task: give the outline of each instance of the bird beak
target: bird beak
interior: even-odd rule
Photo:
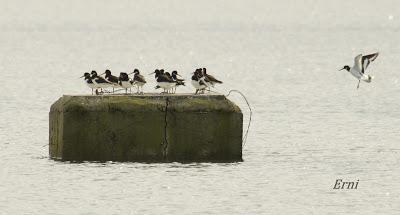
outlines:
[[[177,76],[182,77],[181,75],[177,74],[176,73]]]
[[[135,72],[132,72],[127,75],[130,75],[134,73]]]
[[[147,75],[155,74],[154,73],[156,72],[152,72]]]
[[[104,74],[105,74],[105,72],[101,74],[100,75],[100,76]]]
[[[340,71],[344,69],[344,68],[341,69],[337,71]]]
[[[85,75],[84,75],[80,77],[79,78],[79,79],[83,78]]]

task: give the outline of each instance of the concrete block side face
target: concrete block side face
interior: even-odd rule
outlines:
[[[208,161],[223,162],[242,161],[242,129],[238,123],[242,120],[240,113],[183,113],[172,113],[168,113],[168,130],[167,135],[168,139],[167,156],[169,161]]]
[[[243,116],[240,108],[223,96],[214,96],[212,97],[196,97],[183,100],[176,98],[169,99],[169,103],[167,117],[167,138],[168,142],[167,153],[168,160],[173,161],[210,161],[223,162],[242,161],[242,136]]]
[[[148,114],[144,115],[136,112],[116,112],[109,111],[105,112],[70,112],[66,113],[64,122],[65,126],[63,140],[64,144],[63,151],[63,160],[84,161],[82,160],[102,161],[159,161],[163,159],[163,154],[161,148],[162,136],[164,125],[163,114],[159,113]]]
[[[50,145],[50,154],[51,158],[72,161],[106,161],[110,160],[115,161],[163,161],[163,152],[161,144],[163,139],[164,125],[164,113],[160,111],[164,109],[165,102],[159,99],[155,99],[148,101],[142,98],[128,97],[90,97],[64,96],[51,106],[50,121],[50,142],[55,144]]]
[[[63,134],[63,115],[61,111],[62,102],[62,98],[58,100],[51,106],[49,114],[49,156],[53,159],[59,160],[62,159],[62,150],[63,144],[62,140]]]
[[[223,96],[177,96],[64,96],[52,105],[49,115],[49,153],[51,158],[60,160],[73,161],[128,161],[151,162],[169,162],[173,161],[190,162],[225,162],[242,161],[242,135],[243,117],[239,108]]]
[[[60,160],[62,157],[62,141],[63,121],[63,117],[61,113],[55,111],[49,113],[49,156],[54,159]]]

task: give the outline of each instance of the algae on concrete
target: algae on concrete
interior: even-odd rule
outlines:
[[[59,160],[76,161],[126,161],[167,162],[178,161],[183,162],[214,161],[221,162],[242,161],[242,113],[238,107],[222,95],[172,95],[146,94],[144,95],[118,95],[96,96],[63,96],[51,106],[50,114],[49,141],[49,153],[51,158]]]

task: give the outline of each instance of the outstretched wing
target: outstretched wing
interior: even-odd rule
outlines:
[[[362,57],[362,71],[360,72],[364,73],[370,63],[370,62],[374,61],[378,56],[379,54],[378,52],[376,53],[371,54],[363,56]]]
[[[360,73],[363,73],[362,60],[362,56],[363,58],[362,54],[360,54],[356,56],[354,60],[354,65],[353,69]]]

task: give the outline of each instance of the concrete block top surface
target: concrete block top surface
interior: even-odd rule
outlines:
[[[76,111],[80,112],[95,111],[131,111],[144,112],[163,111],[168,104],[168,111],[181,112],[233,112],[242,113],[239,107],[221,94],[202,94],[198,95],[190,94],[162,94],[148,93],[150,94],[134,95],[117,94],[107,95],[64,95],[51,106],[50,112],[70,112]]]

